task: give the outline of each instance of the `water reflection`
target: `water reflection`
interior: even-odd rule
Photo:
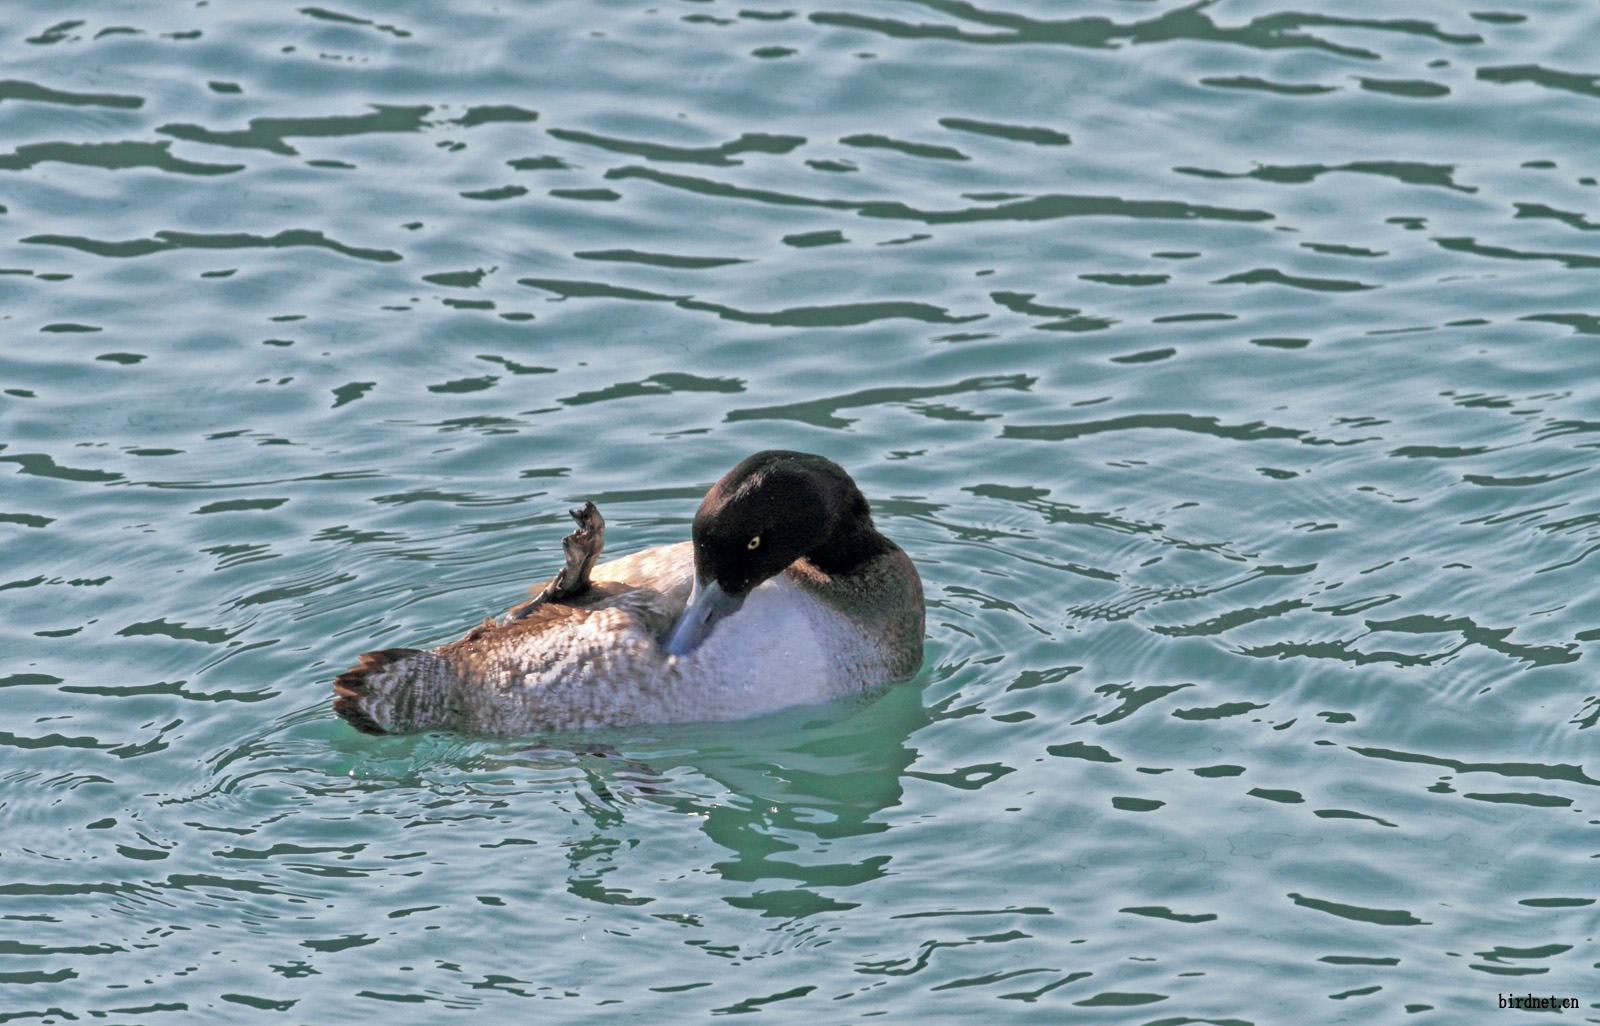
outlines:
[[[571,865],[567,888],[575,895],[608,904],[647,904],[656,897],[604,885],[618,849],[641,842],[628,838],[630,807],[655,805],[691,819],[702,833],[729,854],[706,865],[725,881],[754,888],[722,898],[727,904],[785,920],[852,908],[848,888],[880,878],[891,860],[882,845],[866,853],[848,839],[880,835],[890,828],[879,814],[900,804],[903,777],[919,755],[909,740],[936,715],[923,706],[919,687],[904,685],[823,707],[788,711],[739,728],[719,728],[707,743],[708,728],[670,728],[652,740],[621,742],[613,749],[589,740],[574,746],[586,787],[575,795],[594,832],[563,842]],[[684,773],[716,783],[715,789],[681,787]],[[543,763],[557,754],[535,753]]]

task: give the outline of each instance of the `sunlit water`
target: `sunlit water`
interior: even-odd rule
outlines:
[[[1555,995],[1600,1018],[1596,904],[1600,491],[1600,17],[1584,3],[1116,2],[517,3],[33,2],[0,12],[0,1021],[488,1021],[651,1022],[757,1011],[773,1022],[1494,1022],[1501,994]],[[363,738],[330,714],[329,681],[364,649],[445,642],[551,573],[574,501],[600,503],[612,555],[682,538],[703,489],[742,456],[768,446],[822,452],[849,467],[924,575],[930,607],[927,667],[912,685],[749,723],[540,738]]]

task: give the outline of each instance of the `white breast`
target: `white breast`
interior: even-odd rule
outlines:
[[[755,587],[740,610],[721,621],[701,645],[682,657],[659,655],[660,665],[643,675],[643,692],[637,696],[640,718],[659,722],[742,719],[795,705],[819,703],[857,691],[867,683],[857,679],[868,640],[859,636],[861,628],[782,574]],[[679,543],[652,549],[595,566],[592,577],[597,582],[615,581],[646,586],[665,595],[681,610],[693,580],[693,556],[691,543]]]
[[[687,706],[677,711],[686,719],[741,719],[791,706],[821,702],[859,689],[859,685],[842,677],[837,640],[844,626],[832,610],[781,575],[754,588],[741,609],[721,621],[698,648],[682,657],[667,657],[667,677],[675,698]]]

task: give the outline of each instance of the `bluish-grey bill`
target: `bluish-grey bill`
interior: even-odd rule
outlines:
[[[743,605],[744,597],[729,596],[715,580],[703,586],[697,577],[685,608],[667,638],[663,648],[668,654],[682,656],[692,651],[702,643],[716,624]]]

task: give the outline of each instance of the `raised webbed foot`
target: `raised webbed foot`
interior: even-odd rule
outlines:
[[[603,548],[604,540],[604,520],[593,502],[586,502],[582,507],[569,510],[569,514],[578,525],[574,531],[564,537],[562,542],[566,564],[533,598],[514,607],[507,612],[507,622],[523,618],[542,605],[551,602],[569,602],[591,589],[590,573]]]

